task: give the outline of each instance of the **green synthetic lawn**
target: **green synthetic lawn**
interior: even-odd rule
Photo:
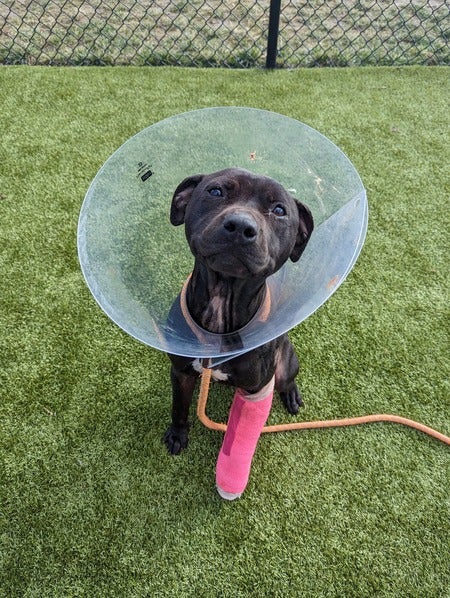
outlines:
[[[306,405],[298,420],[330,418],[381,412],[397,413],[449,433],[448,284],[450,68],[308,70],[278,72],[125,68],[55,68],[5,67],[0,70],[0,277],[1,283],[0,392],[0,596],[209,596],[450,597],[450,448],[416,431],[386,423],[348,429],[266,435],[260,441],[248,488],[240,501],[224,503],[214,490],[214,468],[222,437],[193,420],[189,449],[176,459],[168,455],[160,440],[170,417],[170,388],[167,357],[127,336],[103,315],[84,284],[77,261],[76,240],[77,217],[87,187],[106,158],[130,136],[158,120],[186,110],[215,105],[244,105],[277,111],[307,123],[337,143],[355,164],[367,189],[370,208],[369,230],[364,250],[348,279],[328,303],[291,333],[303,367],[299,379]],[[214,387],[208,410],[212,417],[225,418],[231,395]],[[276,401],[272,421],[290,419]],[[184,148],[174,148],[174,160]]]

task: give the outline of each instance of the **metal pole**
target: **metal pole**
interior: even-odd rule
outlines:
[[[281,0],[271,0],[270,5],[269,20],[268,37],[266,61],[266,69],[272,69],[276,68],[277,51],[279,27]]]

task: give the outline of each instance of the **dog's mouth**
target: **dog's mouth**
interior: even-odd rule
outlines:
[[[249,278],[263,274],[267,271],[270,260],[266,258],[258,258],[246,256],[237,256],[230,252],[225,251],[217,252],[205,254],[203,256],[209,268],[216,272],[226,276],[241,278]]]
[[[271,268],[275,265],[265,236],[261,231],[257,237],[249,239],[242,235],[234,235],[222,227],[218,227],[214,222],[200,232],[191,235],[189,240],[190,248],[194,256],[202,260],[211,270],[228,277],[234,277],[242,279],[267,276],[272,273]]]

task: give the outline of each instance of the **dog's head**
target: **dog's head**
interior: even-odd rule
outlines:
[[[206,175],[191,176],[182,181],[175,191],[172,201],[170,219],[173,225],[185,224],[186,237],[194,257],[202,261],[211,269],[226,276],[241,278],[266,277],[275,272],[290,258],[294,262],[298,260],[305,248],[313,230],[313,220],[310,210],[303,204],[296,200],[276,181],[268,177],[256,175],[245,170],[232,168]]]

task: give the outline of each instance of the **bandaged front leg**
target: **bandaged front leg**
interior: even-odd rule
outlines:
[[[268,418],[271,407],[274,389],[274,377],[270,382],[256,394],[249,395],[244,393],[241,389],[236,389],[229,416],[227,428],[216,466],[216,483],[218,491],[221,497],[228,500],[233,500],[240,497],[246,486],[249,478],[252,461],[261,432]]]

